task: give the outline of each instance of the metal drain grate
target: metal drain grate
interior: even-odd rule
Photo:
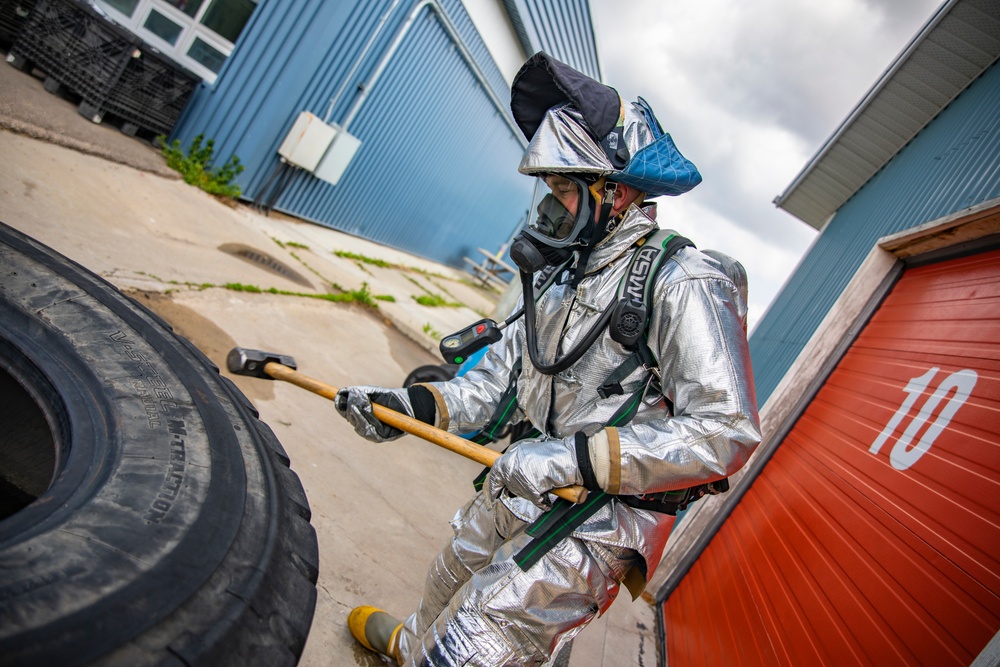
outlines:
[[[277,259],[267,253],[242,244],[222,244],[218,249],[226,253],[237,257],[275,274],[283,277],[307,288],[314,289],[312,283],[306,278]]]

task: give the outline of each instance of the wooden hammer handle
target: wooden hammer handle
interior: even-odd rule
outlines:
[[[389,425],[442,447],[490,468],[501,453],[475,443],[373,402],[373,414],[381,421]],[[264,372],[274,379],[288,382],[331,400],[335,399],[338,389],[276,362],[269,362],[264,367]],[[575,503],[582,503],[587,497],[587,488],[575,485],[553,490],[553,494]]]

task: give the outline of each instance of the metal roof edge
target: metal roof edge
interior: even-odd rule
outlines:
[[[825,223],[815,224],[789,211],[783,205],[790,196],[806,179],[826,156],[835,144],[867,109],[872,102],[884,89],[903,65],[907,62],[914,52],[934,31],[940,23],[961,0],[949,0],[940,6],[919,32],[909,42],[845,119],[824,143],[813,157],[785,190],[772,201],[775,206],[783,209],[816,229],[822,229]]]

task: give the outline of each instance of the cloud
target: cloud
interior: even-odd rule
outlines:
[[[679,3],[656,0],[632,0],[623,12],[621,0],[590,0],[604,79],[630,101],[639,95],[647,99],[681,151],[701,169],[705,181],[688,195],[661,201],[661,223],[691,236],[700,246],[716,248],[739,259],[749,271],[751,291],[751,320],[761,315],[815,237],[815,230],[774,207],[771,201],[784,190],[935,11],[938,0],[758,0],[752,4],[720,0]]]
[[[747,271],[749,282],[749,306],[748,323],[751,331],[759,321],[773,297],[781,288],[791,268],[797,264],[804,250],[814,238],[814,234],[805,231],[795,242],[776,243],[752,233],[742,225],[718,214],[692,198],[663,198],[658,203],[658,221],[662,227],[673,229],[693,240],[699,248],[717,250],[739,260]]]

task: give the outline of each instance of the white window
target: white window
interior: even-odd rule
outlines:
[[[166,55],[210,83],[214,81],[225,60],[233,49],[234,43],[256,7],[258,0],[98,0],[110,16]]]

